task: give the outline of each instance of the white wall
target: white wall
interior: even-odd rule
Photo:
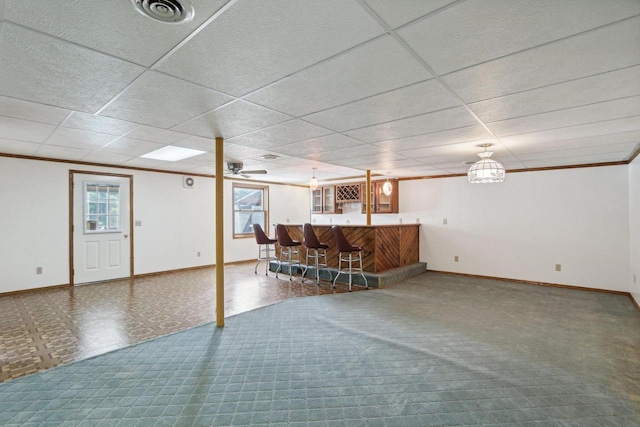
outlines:
[[[428,269],[435,270],[622,291],[629,291],[629,200],[631,191],[636,208],[636,243],[635,270],[640,272],[640,230],[640,208],[638,200],[640,192],[639,165],[635,161],[635,190],[630,189],[627,165],[507,174],[507,181],[499,184],[471,185],[462,177],[400,181],[400,214],[372,214],[372,224],[406,223],[421,222],[420,260],[428,263]],[[313,216],[316,224],[365,224],[365,217],[358,206],[346,208],[343,214]],[[561,272],[555,272],[555,264],[561,264]],[[459,262],[454,262],[454,256],[459,256]]]
[[[122,169],[87,166],[62,163],[0,157],[0,239],[0,293],[69,283],[69,261],[68,228],[69,219],[68,182],[69,170],[108,172],[133,175],[134,201],[133,207],[134,219],[142,222],[142,226],[134,227],[134,274],[141,274],[215,264],[215,195],[213,178],[195,177],[195,189],[185,189],[182,183],[182,175]],[[309,219],[308,193],[306,188],[270,184],[271,222],[303,223]],[[231,239],[231,183],[225,179],[225,262],[256,259],[255,239]],[[43,274],[36,275],[37,266],[43,267]]]
[[[629,165],[629,206],[630,228],[630,281],[629,289],[636,302],[640,305],[640,155]]]
[[[428,269],[621,291],[628,291],[629,265],[629,179],[626,165],[616,166],[515,173],[508,174],[505,182],[498,184],[472,185],[467,182],[466,177],[405,181],[401,181],[401,217],[421,220],[421,260],[428,262]],[[562,272],[555,271],[555,264],[561,264]],[[454,256],[459,256],[459,262],[454,262]],[[446,217],[447,225],[442,224]]]
[[[286,185],[269,184],[269,227],[264,230],[271,237],[275,237],[275,228],[273,224],[279,223],[302,224],[309,221],[310,216],[309,193],[309,188]],[[225,224],[227,224],[224,235],[225,243],[225,262],[233,262],[254,259],[258,256],[258,248],[254,237],[233,239],[232,220],[233,211],[232,198],[232,183],[225,180]]]

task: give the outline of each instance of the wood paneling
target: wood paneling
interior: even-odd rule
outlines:
[[[369,272],[376,273],[416,263],[419,259],[419,224],[403,225],[357,226],[341,226],[345,236],[352,244],[363,246],[363,269]],[[338,254],[336,250],[331,225],[320,225],[313,227],[320,241],[329,245],[327,252],[327,262],[329,267],[338,268]],[[302,225],[286,225],[287,230],[292,239],[303,242]]]
[[[400,227],[400,266],[404,266],[413,264],[419,262],[419,227]]]

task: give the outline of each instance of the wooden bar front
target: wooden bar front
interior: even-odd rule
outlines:
[[[368,272],[379,273],[392,269],[409,265],[419,262],[419,224],[397,224],[393,225],[341,225],[344,234],[350,243],[364,247],[363,256],[363,270]],[[328,244],[327,257],[328,267],[338,268],[338,253],[335,246],[331,225],[314,225],[313,228],[320,242]],[[287,230],[292,239],[303,242],[302,225],[286,225]],[[301,250],[301,262],[304,262],[304,250]]]

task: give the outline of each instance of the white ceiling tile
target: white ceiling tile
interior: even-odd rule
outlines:
[[[191,136],[174,143],[173,145],[181,147],[199,150],[204,151],[215,151],[215,140],[210,138],[205,138],[197,136]]]
[[[368,144],[364,145],[360,145],[325,151],[309,153],[303,156],[306,158],[318,161],[344,166],[345,165],[339,161],[345,159],[352,159],[361,157],[367,155],[389,155],[391,152],[382,148]]]
[[[613,120],[597,123],[574,126],[556,129],[516,135],[503,137],[499,138],[505,145],[518,144],[525,144],[529,142],[536,142],[540,143],[567,140],[619,133],[636,131],[640,130],[640,116],[635,117]]]
[[[491,138],[491,134],[481,125],[472,126],[443,131],[424,134],[404,138],[382,141],[373,144],[392,151],[398,151],[414,149],[432,146],[455,143],[482,140]]]
[[[270,149],[276,146],[330,134],[331,132],[318,126],[299,120],[292,120],[281,123],[247,134],[227,140],[231,143],[264,149]]]
[[[170,144],[188,138],[190,135],[169,130],[161,129],[142,125],[126,135],[129,138],[138,139],[165,144]]]
[[[169,128],[202,114],[232,100],[231,97],[201,86],[160,73],[149,70],[134,82],[117,98],[106,108],[102,111],[101,115],[163,128]]]
[[[404,0],[400,2],[391,2],[388,0],[365,0],[368,5],[392,28],[396,28],[420,17],[428,14],[449,4],[456,0]]]
[[[355,2],[347,2],[340,0],[328,0],[320,2],[312,0],[274,0],[266,2],[241,1],[235,4],[159,66],[159,70],[236,96],[243,95],[363,42],[383,33],[383,29]]]
[[[101,163],[115,165],[120,165],[132,159],[134,156],[115,153],[111,152],[107,152],[103,150],[99,150],[88,155],[82,158],[82,161],[89,162]]]
[[[251,95],[247,99],[256,103],[293,116],[301,116],[418,82],[433,77],[411,55],[390,36],[384,36],[292,75]]]
[[[277,154],[279,158],[288,157],[280,153],[276,153],[272,151],[266,150],[226,142],[223,146],[223,151],[225,160],[245,161],[250,159],[254,161],[258,160],[261,161],[266,161],[260,157],[262,156],[272,154]]]
[[[609,155],[614,152],[617,155],[621,153],[627,153],[627,156],[623,156],[620,160],[624,160],[628,155],[632,153],[638,144],[635,141],[630,143],[617,144],[611,146],[607,145],[593,146],[575,148],[559,149],[547,151],[542,151],[534,153],[523,154],[519,154],[518,157],[522,162],[527,163],[528,161],[549,159],[566,158],[580,158],[585,156],[589,156],[603,154]]]
[[[640,95],[640,65],[622,69],[530,90],[474,103],[468,106],[484,121],[490,122],[562,109],[636,95]]]
[[[215,174],[215,167],[213,166],[199,166],[187,171],[190,173],[198,174],[213,175]]]
[[[404,177],[427,176],[438,175],[442,174],[442,171],[427,165],[421,164],[420,165],[407,167],[397,168],[393,170],[391,175],[394,177]]]
[[[205,166],[211,166],[215,167],[215,161],[216,157],[215,153],[209,152],[192,157],[185,159],[185,162],[200,166],[204,165]],[[223,167],[227,167],[224,164]]]
[[[476,155],[484,150],[478,146],[484,143],[493,143],[494,145],[486,149],[494,153],[498,161],[510,161],[517,160],[504,145],[490,141],[472,141],[470,142],[442,145],[403,151],[401,153],[407,157],[422,160],[430,157],[439,158],[439,156],[455,156],[456,161],[476,161],[480,159]]]
[[[8,0],[4,15],[4,19],[99,51],[148,67],[170,50],[226,3],[226,0],[191,0],[196,12],[192,21],[178,25],[169,25],[152,20],[136,12],[129,1],[108,2],[84,1],[68,3],[64,5],[49,1],[38,2],[37,7],[23,0]]]
[[[569,38],[465,69],[443,77],[444,81],[466,102],[474,102],[570,80],[640,64],[640,22],[640,18],[633,18],[614,25],[608,26],[574,37]]]
[[[0,153],[8,154],[23,155],[34,155],[37,150],[40,146],[40,144],[30,142],[18,141],[0,138]]]
[[[0,81],[0,95],[3,95],[60,107],[93,113],[104,105],[136,77],[144,71],[142,67],[97,52],[4,22],[1,28],[0,47],[0,73],[3,77]]]
[[[345,132],[348,135],[366,142],[375,142],[423,134],[433,132],[464,127],[478,123],[463,107],[457,107],[449,109],[400,120],[367,127],[351,131]]]
[[[0,134],[3,138],[21,141],[41,143],[57,128],[51,125],[30,121],[0,116]]]
[[[344,131],[395,120],[444,109],[460,105],[459,101],[455,98],[436,80],[429,80],[374,96],[303,117],[303,119],[336,131]]]
[[[125,137],[121,137],[103,147],[100,151],[125,155],[136,156],[140,156],[164,147],[166,145],[137,139],[132,139]]]
[[[292,156],[306,156],[321,152],[332,151],[338,149],[365,145],[365,143],[348,137],[341,134],[333,134],[307,140],[284,145],[272,148],[274,152],[282,153]]]
[[[36,152],[35,155],[40,157],[69,160],[74,160],[72,161],[80,160],[84,157],[91,153],[91,150],[69,147],[64,147],[52,145],[41,145]]]
[[[468,0],[402,29],[398,32],[418,54],[441,75],[559,39],[620,20],[640,13],[640,3],[632,0],[590,1],[572,0],[565,1],[549,0],[539,0],[531,2],[515,2],[511,0]]]
[[[66,109],[36,103],[8,97],[0,96],[0,116],[4,116],[31,121],[49,124],[56,125],[63,121],[70,111]]]
[[[577,125],[635,116],[640,116],[640,96],[625,98],[551,112],[539,114],[490,123],[486,124],[495,135],[499,137],[523,133],[527,133],[544,130]]]
[[[579,165],[599,163],[624,161],[629,154],[626,152],[614,152],[603,155],[604,154],[588,154],[579,156],[571,155],[565,157],[547,158],[523,161],[523,162],[527,168],[550,167],[562,167],[574,165]]]
[[[244,101],[238,100],[194,119],[188,121],[175,127],[175,130],[205,137],[222,137],[227,139],[270,126],[290,119],[293,117]]]
[[[119,136],[131,131],[139,126],[138,124],[116,119],[85,113],[73,111],[70,116],[61,126],[78,129]]]
[[[124,163],[123,166],[140,168],[144,168],[162,170],[173,170],[172,166],[172,162],[158,160],[139,157],[136,157]]]
[[[116,138],[115,136],[111,135],[68,128],[58,127],[46,141],[46,145],[52,145],[85,149],[92,150],[102,147],[108,144]]]
[[[564,150],[578,148],[583,148],[597,146],[608,146],[613,149],[615,145],[631,143],[640,144],[640,131],[632,131],[622,133],[610,134],[581,138],[547,142],[542,142],[535,140],[517,141],[503,140],[503,144],[513,153],[517,156],[524,154],[532,153],[547,152],[557,150]]]
[[[383,151],[376,153],[371,153],[367,150],[362,152],[359,156],[341,156],[332,160],[332,163],[339,165],[351,167],[355,167],[359,169],[381,169],[391,168],[390,164],[393,162],[402,162],[410,159],[398,153],[387,151]]]

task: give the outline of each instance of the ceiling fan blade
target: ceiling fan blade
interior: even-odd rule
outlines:
[[[265,170],[241,170],[240,173],[245,174],[267,174],[267,171]]]
[[[238,174],[238,175],[244,178],[251,178],[251,176],[243,173],[242,173]]]

